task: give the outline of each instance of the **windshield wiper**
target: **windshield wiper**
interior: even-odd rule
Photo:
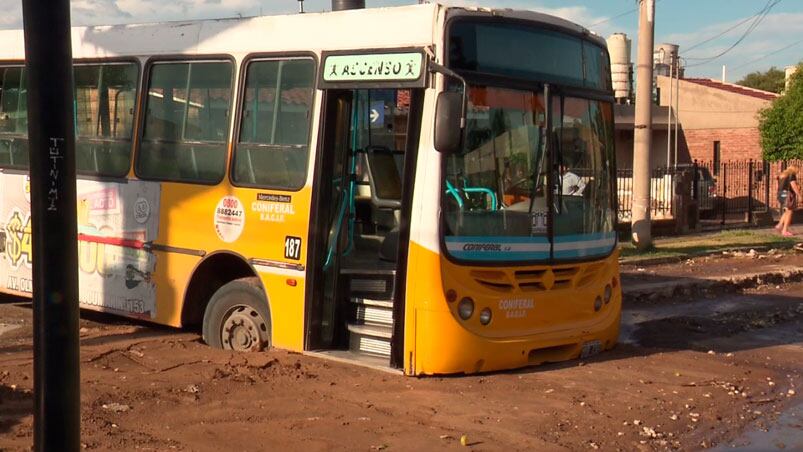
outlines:
[[[547,83],[544,84],[544,103],[545,107],[544,126],[539,128],[540,140],[539,140],[543,147],[541,156],[548,155],[550,142],[549,137],[550,135],[549,130],[551,115],[550,110],[549,95],[550,85]],[[536,193],[538,186],[538,181],[540,169],[539,161],[536,161],[531,175],[532,183],[532,187],[530,195],[530,203],[528,213],[532,215]],[[544,188],[547,192],[550,189]],[[549,196],[545,191],[544,195]]]

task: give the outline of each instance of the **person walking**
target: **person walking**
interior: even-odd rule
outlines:
[[[793,213],[797,206],[798,199],[802,199],[800,185],[797,179],[798,169],[796,166],[790,166],[779,175],[778,190],[778,198],[779,204],[782,214],[776,228],[783,236],[790,237],[794,235],[788,228],[791,226]]]

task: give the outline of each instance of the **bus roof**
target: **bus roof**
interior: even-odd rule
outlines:
[[[439,34],[434,26],[446,16],[491,16],[539,22],[587,36],[604,46],[604,40],[573,23],[553,16],[529,11],[448,7],[436,3],[428,4],[317,13],[135,24],[72,27],[72,52],[75,59],[167,55],[208,55],[213,54],[242,55],[258,52],[288,52],[419,47],[432,45]],[[24,60],[24,43],[22,30],[0,30],[0,60]]]

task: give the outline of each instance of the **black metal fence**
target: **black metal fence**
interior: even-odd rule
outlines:
[[[702,161],[653,170],[651,181],[651,218],[656,219],[674,219],[674,199],[678,192],[682,174],[687,176],[691,198],[696,201],[701,220],[717,220],[721,223],[728,221],[753,221],[754,214],[770,212],[779,208],[777,197],[778,175],[790,165],[803,167],[803,160],[794,160],[779,162],[768,162],[756,160],[722,162],[718,164]],[[620,223],[630,221],[631,217],[633,179],[631,169],[618,169],[617,174],[619,210],[618,215]]]

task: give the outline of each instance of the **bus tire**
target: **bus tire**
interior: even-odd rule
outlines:
[[[266,295],[262,289],[258,278],[252,277],[234,280],[224,285],[213,294],[205,310],[202,329],[202,337],[205,343],[216,348],[239,351],[259,351],[270,348],[271,328],[271,320]]]

